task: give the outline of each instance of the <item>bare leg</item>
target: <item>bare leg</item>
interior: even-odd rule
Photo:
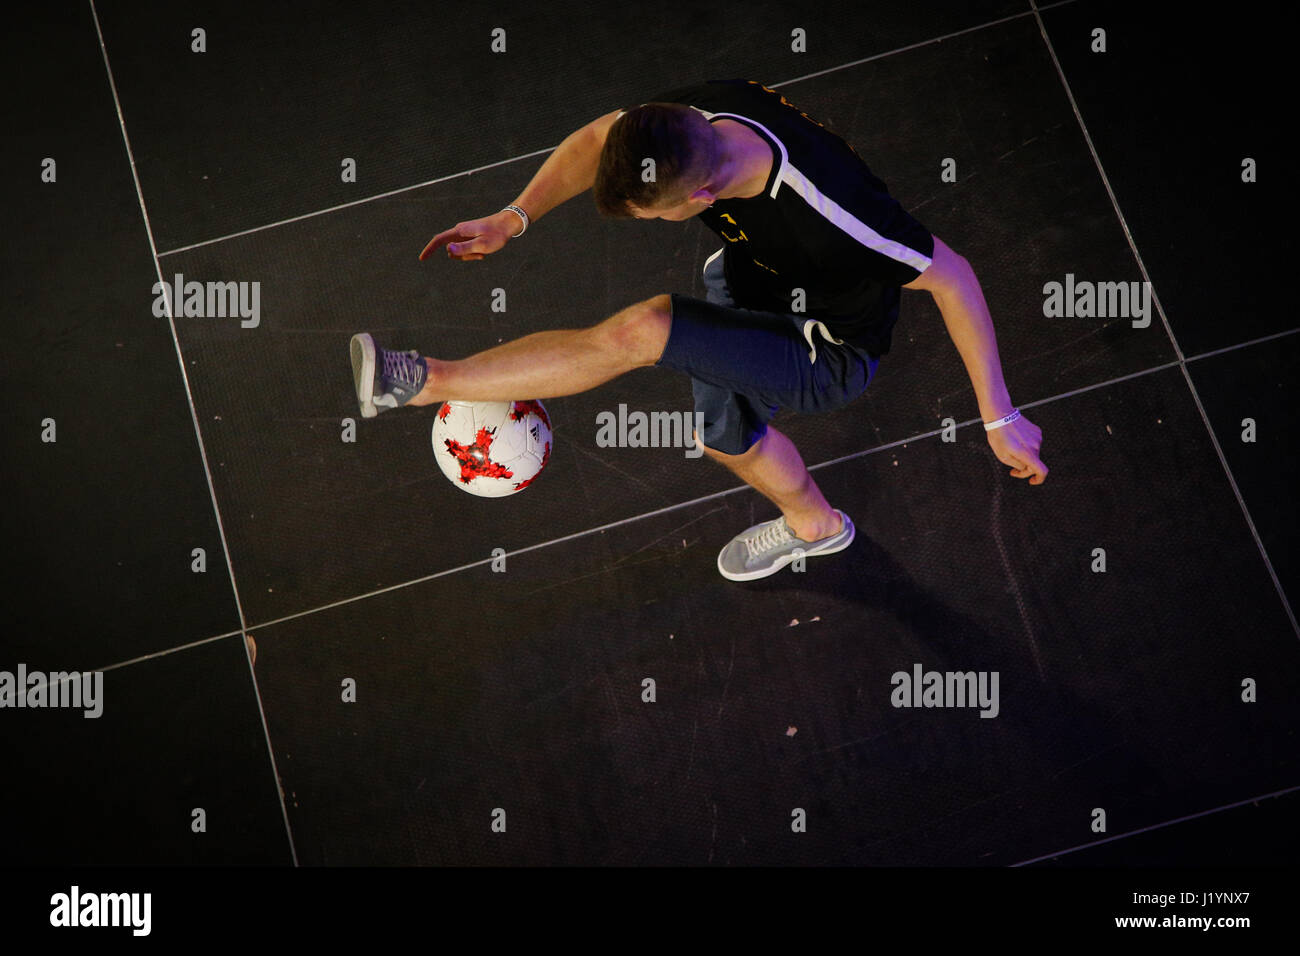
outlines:
[[[770,425],[764,437],[742,455],[728,455],[703,446],[706,454],[725,465],[779,508],[797,537],[810,542],[838,533],[842,527],[841,519],[829,505],[809,473],[793,443]]]
[[[407,404],[425,405],[446,400],[499,401],[566,396],[591,389],[634,368],[656,363],[666,345],[671,322],[670,299],[662,294],[629,307],[589,329],[547,331],[528,335],[460,360],[449,361],[427,358],[428,375],[424,389]]]

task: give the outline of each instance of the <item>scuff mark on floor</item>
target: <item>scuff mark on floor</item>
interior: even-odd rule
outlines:
[[[991,517],[992,534],[998,549],[1003,568],[1010,583],[1020,617],[1033,657],[1036,669],[1041,679],[1045,678],[1037,641],[1029,617],[1021,590],[1015,574],[1010,565],[1008,553],[1002,538],[1000,517],[1005,481],[999,481],[996,485],[995,499]]]

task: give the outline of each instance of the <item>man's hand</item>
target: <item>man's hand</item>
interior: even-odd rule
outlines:
[[[514,202],[526,211],[533,224],[557,206],[593,186],[602,150],[610,128],[623,112],[616,110],[596,119],[567,136],[548,158]],[[422,262],[445,244],[450,258],[466,261],[478,260],[500,249],[523,228],[524,222],[514,213],[504,209],[494,215],[477,220],[460,223],[432,239],[419,256]]]
[[[508,210],[503,210],[495,215],[477,220],[463,222],[433,237],[418,257],[422,262],[443,246],[447,247],[448,257],[464,261],[474,261],[499,250],[522,228],[522,220],[518,215]]]
[[[1042,434],[1039,428],[1022,415],[1019,419],[987,433],[989,443],[999,461],[1013,468],[1010,473],[1013,478],[1029,478],[1031,486],[1044,483],[1048,470],[1038,455],[1042,442]]]

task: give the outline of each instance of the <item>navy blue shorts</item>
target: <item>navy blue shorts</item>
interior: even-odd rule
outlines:
[[[703,445],[725,454],[740,455],[763,437],[771,420],[781,407],[804,413],[831,411],[852,402],[866,390],[880,361],[861,348],[837,342],[816,317],[737,308],[726,286],[721,249],[704,264],[707,301],[673,293],[671,331],[658,365],[683,371],[691,377],[696,413],[703,415]]]

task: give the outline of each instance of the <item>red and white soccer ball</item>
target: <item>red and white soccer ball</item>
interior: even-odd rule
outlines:
[[[448,401],[441,406],[432,429],[432,443],[436,461],[446,477],[462,490],[482,497],[501,497],[516,493],[532,483],[548,463],[552,445],[552,433],[549,417],[539,400],[507,402],[482,402]]]

